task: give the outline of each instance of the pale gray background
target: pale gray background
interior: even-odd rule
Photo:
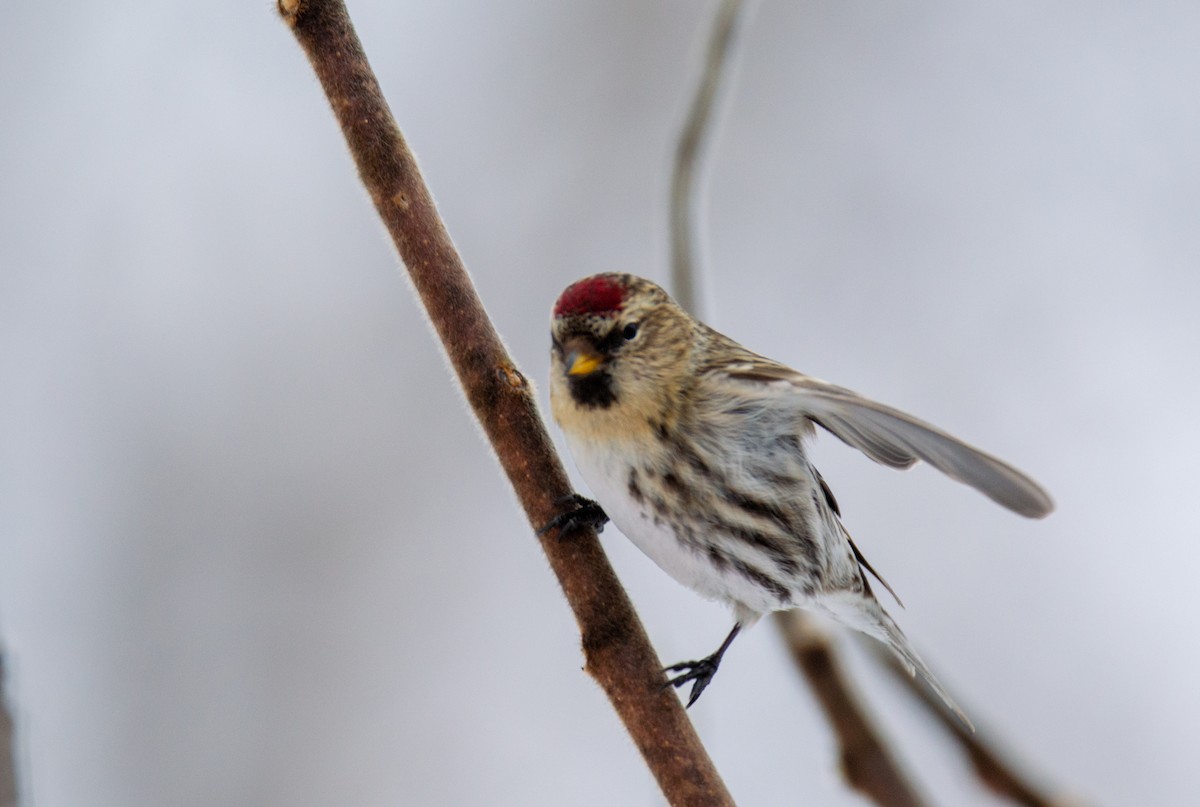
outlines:
[[[40,807],[159,805],[657,805],[658,792],[597,687],[582,673],[576,628],[540,552],[452,383],[302,54],[266,0],[173,3],[6,0],[0,42],[0,634],[10,649],[27,801]],[[1033,768],[1102,805],[1193,803],[1200,708],[1196,612],[1200,202],[1200,11],[1188,2],[761,2],[749,23],[712,175],[706,260],[716,326],[758,350],[921,415],[1029,470],[1056,495],[1058,513],[1030,523],[924,468],[898,475],[823,437],[817,453],[861,547],[907,601],[899,620],[981,725],[996,728]],[[355,2],[350,7],[382,82],[499,329],[531,378],[545,379],[548,309],[561,287],[584,273],[622,268],[665,280],[666,165],[710,2]],[[861,804],[839,781],[829,734],[768,624],[738,641],[715,685],[691,713],[741,804]],[[666,662],[708,653],[728,629],[728,615],[677,586],[610,529],[604,540]],[[900,750],[938,804],[990,804],[937,733],[856,651],[854,669]]]

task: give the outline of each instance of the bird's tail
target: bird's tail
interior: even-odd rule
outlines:
[[[869,592],[866,596],[844,592],[823,597],[820,605],[838,621],[880,640],[887,645],[906,667],[910,675],[920,674],[932,689],[963,724],[973,732],[975,727],[922,660],[897,624]]]

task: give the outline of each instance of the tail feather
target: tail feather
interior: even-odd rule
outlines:
[[[820,605],[839,622],[869,635],[886,644],[903,664],[911,675],[919,674],[950,710],[967,728],[974,732],[974,726],[961,709],[925,664],[900,628],[872,596],[846,593],[825,597]]]

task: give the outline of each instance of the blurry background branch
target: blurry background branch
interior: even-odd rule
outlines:
[[[806,678],[839,742],[842,773],[852,788],[884,807],[921,807],[924,803],[882,738],[847,677],[832,642],[807,613],[797,610],[775,613],[776,623],[800,671]],[[714,124],[714,102],[736,48],[739,19],[744,12],[742,0],[721,0],[713,17],[704,64],[700,69],[688,115],[677,142],[671,186],[670,210],[672,257],[672,292],[680,305],[702,319],[707,313],[700,295],[696,253],[699,240],[694,216],[700,200],[696,180],[702,169],[703,145]],[[968,730],[922,682],[916,680],[882,644],[867,639],[874,657],[888,668],[961,744],[979,778],[995,793],[1027,807],[1054,807],[1063,803],[1050,800],[988,746],[983,737]]]
[[[852,788],[885,807],[919,807],[923,804],[869,719],[846,679],[834,647],[809,616],[799,611],[776,613],[776,622],[839,740],[843,774]],[[702,144],[714,123],[714,102],[736,46],[735,35],[744,6],[741,0],[721,0],[714,16],[703,66],[700,70],[689,112],[677,142],[671,189],[672,294],[683,308],[703,319],[707,315],[700,297],[697,264],[698,226],[693,215],[699,202],[696,177],[701,171]]]
[[[503,467],[532,526],[540,527],[559,514],[572,489],[539,415],[532,389],[504,349],[438,214],[414,158],[394,120],[341,0],[279,0],[279,9],[313,66],[339,123],[362,180],[388,230],[447,353],[473,411]],[[670,803],[677,805],[733,805],[731,799],[676,696],[665,688],[662,667],[628,598],[608,562],[592,529],[576,529],[566,536],[553,529],[541,544],[579,623],[587,670],[605,691]],[[486,540],[484,536],[459,536],[460,540]]]
[[[743,0],[720,0],[712,25],[703,65],[701,69],[687,118],[676,145],[671,183],[670,225],[671,239],[671,290],[677,302],[686,310],[702,317],[704,311],[698,276],[695,271],[696,251],[698,247],[697,228],[692,218],[703,197],[696,188],[703,166],[701,160],[707,140],[711,137],[714,106],[722,79],[727,75],[726,58],[733,48],[740,20],[743,15]]]
[[[847,677],[831,640],[810,615],[798,610],[775,613],[775,621],[799,669],[803,674],[839,741],[841,770],[848,784],[855,790],[880,805],[891,807],[921,807],[924,803],[892,754]]]
[[[911,676],[890,651],[877,642],[865,637],[863,643],[878,662],[888,669],[912,697],[920,702],[933,714],[944,729],[957,740],[980,780],[996,794],[1024,807],[1065,807],[1079,803],[1067,797],[1052,798],[1041,791],[1028,777],[1007,761],[996,748],[996,743],[988,738],[985,729],[978,728],[972,733],[925,684]]]
[[[15,769],[15,757],[14,726],[12,717],[8,707],[6,681],[5,654],[0,649],[0,807],[17,807],[17,793]]]

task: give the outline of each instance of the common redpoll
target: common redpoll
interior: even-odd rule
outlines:
[[[1043,517],[1053,509],[1052,500],[1035,482],[1010,466],[913,417],[753,353],[688,315],[656,284],[633,275],[609,273],[587,277],[566,288],[553,307],[550,400],[578,469],[600,505],[581,500],[546,527],[566,530],[579,521],[602,523],[605,515],[667,574],[704,596],[729,603],[737,621],[720,647],[705,659],[669,666],[671,686],[692,682],[689,707],[706,688],[734,637],[769,612],[800,607],[816,610],[885,642],[913,673],[918,670],[953,710],[961,714],[872,593],[868,572],[886,586],[850,539],[831,491],[806,456],[804,442],[817,424],[879,463],[902,469],[922,460],[1026,517]]]

